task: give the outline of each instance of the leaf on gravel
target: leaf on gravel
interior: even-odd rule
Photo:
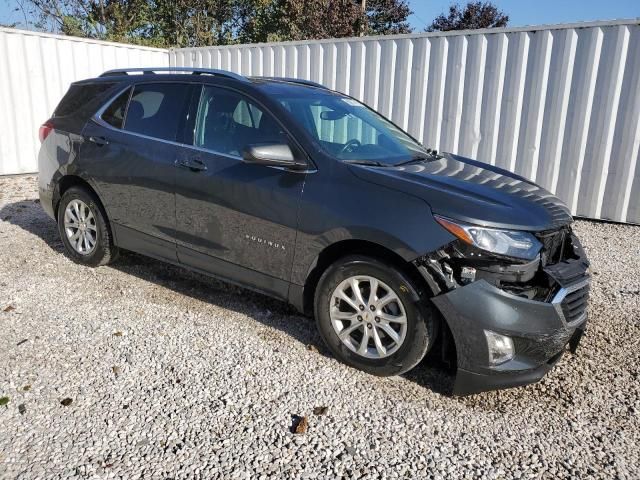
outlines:
[[[31,386],[30,385],[26,385],[22,387],[22,391],[27,392],[31,389]]]
[[[73,401],[72,399],[67,397],[60,401],[61,405],[66,406],[67,406],[71,405]]]
[[[9,401],[9,397],[0,397],[0,406],[4,406],[8,404],[10,400]]]
[[[15,310],[15,307],[11,305],[6,306],[3,310],[4,312],[8,312],[7,313],[12,311]]]
[[[313,410],[313,414],[317,416],[321,416],[326,414],[328,410],[328,407],[326,406],[322,406],[318,407],[315,407]]]
[[[18,407],[18,410],[21,415],[24,415],[26,412],[26,406],[24,404],[20,404]]]
[[[124,334],[121,331],[117,331],[112,334],[115,336],[121,337]]]
[[[118,366],[113,366],[112,369],[113,373],[117,376],[121,373],[121,368]]]
[[[20,341],[17,344],[17,346],[20,346],[25,343],[28,342],[28,339],[24,339]]]
[[[311,344],[309,344],[306,346],[307,350],[314,352],[318,352],[318,350],[316,346]]]
[[[298,434],[303,434],[307,432],[308,426],[308,420],[306,416],[295,415],[293,418],[293,422],[292,429],[293,433]]]

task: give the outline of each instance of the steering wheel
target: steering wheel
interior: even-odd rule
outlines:
[[[361,146],[361,142],[359,140],[355,139],[351,139],[340,149],[339,154],[350,153],[351,153],[357,148]]]

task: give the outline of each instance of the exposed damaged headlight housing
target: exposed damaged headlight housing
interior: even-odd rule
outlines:
[[[543,245],[531,234],[527,232],[504,230],[489,228],[473,225],[463,223],[435,215],[435,219],[446,229],[455,236],[464,242],[478,248],[495,254],[524,259],[529,260],[534,260]]]
[[[489,364],[492,366],[496,366],[511,360],[514,356],[514,345],[512,339],[508,336],[502,335],[489,330],[484,330],[488,348],[489,356]]]

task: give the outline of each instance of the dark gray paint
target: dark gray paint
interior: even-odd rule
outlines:
[[[371,168],[358,170],[358,175],[368,181],[406,192],[423,199],[430,205],[434,213],[475,224],[491,227],[533,231],[549,230],[571,222],[572,218],[569,209],[554,195],[524,178],[500,168],[448,153],[445,153],[441,159],[436,161],[427,161],[394,168]]]

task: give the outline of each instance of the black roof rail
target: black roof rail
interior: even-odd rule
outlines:
[[[292,83],[304,85],[328,90],[329,88],[319,83],[308,80],[289,77],[284,77],[262,76],[253,76],[248,78],[259,80],[260,79],[278,81],[288,83]]]
[[[124,75],[129,75],[130,73],[139,72],[144,75],[151,74],[155,74],[158,72],[167,72],[190,73],[196,75],[211,75],[225,77],[241,81],[248,81],[246,77],[229,71],[216,69],[181,67],[146,67],[144,68],[127,68],[108,70],[101,74],[100,77],[104,77]]]

